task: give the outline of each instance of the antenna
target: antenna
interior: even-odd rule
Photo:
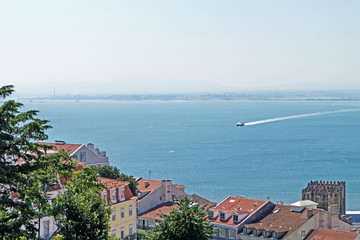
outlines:
[[[270,200],[270,196],[268,196],[266,197],[268,201]]]
[[[150,169],[149,171],[149,179],[151,179],[151,175],[152,171]]]

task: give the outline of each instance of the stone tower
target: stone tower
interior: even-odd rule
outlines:
[[[302,200],[309,200],[319,203],[318,207],[327,210],[329,206],[334,205],[338,205],[340,215],[344,215],[346,210],[345,205],[345,181],[337,182],[331,182],[319,181],[321,182],[315,181],[311,181],[306,188],[302,190]]]

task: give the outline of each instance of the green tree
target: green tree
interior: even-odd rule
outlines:
[[[155,228],[153,234],[155,235],[150,239],[159,240],[204,240],[211,239],[211,235],[213,232],[213,228],[211,224],[205,220],[208,215],[208,209],[204,206],[200,206],[199,204],[192,202],[188,198],[184,198],[176,203],[176,207],[172,209],[169,215],[163,214],[159,215],[165,220]]]
[[[129,187],[133,195],[137,196],[137,183],[136,179],[132,176],[127,175],[122,173],[120,173],[120,171],[117,167],[109,166],[94,166],[93,169],[102,177],[119,180],[120,181],[125,181],[129,182]]]
[[[62,240],[70,240],[75,239],[79,240],[86,239],[109,239],[110,219],[111,210],[104,199],[100,195],[105,186],[98,181],[98,174],[92,169],[84,166],[82,170],[74,174],[71,180],[69,180],[66,186],[66,191],[58,196],[53,202],[53,210],[52,214],[59,229],[58,231],[62,236]]]
[[[36,117],[38,112],[34,110],[23,112],[19,111],[23,105],[13,100],[7,101],[3,101],[0,107],[0,238],[13,239],[24,237],[35,239],[37,235],[37,220],[43,216],[49,209],[49,203],[46,191],[56,183],[59,176],[68,176],[74,167],[74,162],[72,162],[67,153],[63,151],[52,155],[46,156],[42,149],[50,147],[36,143],[47,139],[45,131],[51,127],[46,120],[42,120]],[[0,98],[4,99],[13,93],[13,86],[9,85],[0,88]]]

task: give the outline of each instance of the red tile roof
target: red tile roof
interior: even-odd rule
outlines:
[[[51,154],[55,151],[56,152],[62,150],[69,153],[70,155],[72,154],[84,144],[71,144],[63,143],[65,144],[60,144],[45,142],[38,142],[39,144],[43,144],[55,147],[52,149],[47,150],[47,154]]]
[[[161,186],[161,181],[159,180],[157,180],[143,179],[142,178],[137,181],[137,189],[142,192],[150,192],[156,189]],[[149,185],[145,187],[145,182],[148,182]]]
[[[112,179],[100,177],[99,180],[101,183],[106,185],[106,187],[108,190],[114,188],[121,187],[125,186],[129,184],[129,182],[114,180],[116,179]]]
[[[170,214],[171,210],[171,209],[176,207],[174,203],[170,202],[166,202],[168,203],[163,203],[141,214],[137,217],[147,218],[157,220],[165,220],[159,216],[162,212],[163,213],[167,215]]]
[[[321,228],[317,228],[307,239],[308,240],[355,240],[359,235],[358,233],[352,232],[347,232],[334,230]]]
[[[258,223],[250,224],[245,225],[246,228],[251,228],[262,229],[268,231],[283,232],[287,232],[286,237],[296,230],[308,220],[307,213],[308,208],[304,208],[304,210],[300,212],[291,211],[291,209],[300,209],[296,206],[282,205],[276,205],[272,213],[267,216]],[[320,211],[317,209],[308,209],[313,211],[313,215],[317,214]]]
[[[267,201],[250,199],[245,198],[241,197],[229,197],[226,199],[218,205],[212,208],[211,209],[211,210],[216,211],[221,211],[227,213],[235,213],[239,215],[250,215],[263,206]],[[226,225],[235,226],[239,225],[242,221],[236,222],[234,222],[232,217],[229,218],[225,220],[220,220],[220,215],[216,215],[218,216],[214,218],[209,218],[208,221],[214,223]]]

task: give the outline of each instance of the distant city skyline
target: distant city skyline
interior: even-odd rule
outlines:
[[[52,96],[55,88],[56,95],[77,94],[97,95],[102,94],[141,94],[188,93],[296,90],[360,90],[360,70],[358,66],[360,61],[360,34],[358,30],[360,2],[354,0],[345,2],[328,0],[312,1],[238,1],[234,0],[224,1],[205,0],[191,1],[118,1],[112,0],[104,2],[89,0],[72,1],[68,0],[55,2],[42,0],[26,1],[8,1],[0,0],[0,67],[0,85],[13,84],[18,95],[25,96]]]

